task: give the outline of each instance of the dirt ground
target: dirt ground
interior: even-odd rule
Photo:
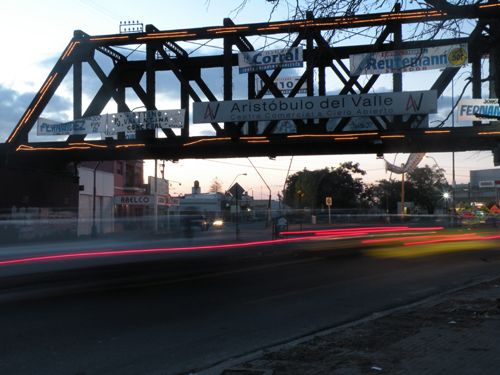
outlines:
[[[463,374],[500,375],[500,278],[428,301],[420,305],[401,310],[329,333],[325,335],[320,334],[308,341],[275,351],[268,351],[258,358],[251,360],[233,368],[224,370],[221,375],[326,375],[337,374],[341,375],[354,374]]]

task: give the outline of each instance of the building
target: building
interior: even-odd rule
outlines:
[[[455,188],[455,200],[456,204],[464,203],[465,204],[478,203],[487,204],[494,203],[499,204],[500,196],[500,168],[479,170],[470,171],[470,182],[467,184],[457,184]]]
[[[114,162],[109,161],[107,162],[90,162],[82,163],[78,168],[78,172],[80,188],[78,210],[78,219],[77,236],[83,236],[100,233],[110,233],[114,231],[114,189],[115,185]]]
[[[121,232],[138,231],[150,228],[151,224],[144,220],[144,216],[150,215],[153,200],[144,183],[144,160],[128,160],[126,161],[115,161],[115,186],[114,190],[115,228],[115,232]]]
[[[150,214],[150,207],[153,202],[151,196],[147,194],[146,187],[143,182],[143,160],[123,161],[90,162],[81,163],[78,168],[80,184],[78,219],[78,236],[102,234],[144,229],[147,224],[143,221],[143,217]]]
[[[207,216],[207,218],[212,219],[224,217],[226,216],[224,212],[227,211],[225,202],[227,200],[224,194],[217,192],[202,193],[201,188],[198,181],[194,181],[191,194],[187,194],[180,198],[179,203],[180,215],[186,215],[199,214]]]

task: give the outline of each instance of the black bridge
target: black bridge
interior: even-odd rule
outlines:
[[[223,87],[222,101],[238,99],[262,99],[270,92],[274,98],[286,97],[275,82],[282,69],[246,73],[246,96],[235,98],[233,94],[233,67],[238,66],[238,55],[233,49],[243,52],[254,51],[250,37],[278,34],[289,34],[289,47],[303,46],[304,72],[286,96],[293,99],[305,86],[307,97],[327,96],[328,77],[334,76],[341,84],[338,95],[356,95],[369,93],[379,78],[378,74],[353,77],[345,61],[351,54],[442,46],[460,43],[468,44],[468,61],[472,68],[471,82],[473,98],[480,98],[485,57],[499,57],[499,36],[500,2],[459,7],[448,10],[427,9],[402,11],[397,8],[387,13],[316,19],[309,15],[303,20],[237,25],[225,18],[223,26],[164,31],[147,24],[145,31],[138,33],[91,36],[78,29],[44,83],[4,144],[0,145],[1,157],[6,165],[21,163],[82,161],[87,160],[215,158],[258,156],[389,153],[402,152],[433,152],[483,150],[497,150],[500,143],[500,127],[493,122],[486,125],[476,122],[466,127],[429,126],[425,115],[364,117],[371,130],[348,130],[352,118],[342,116],[332,128],[328,118],[294,119],[290,121],[292,131],[280,132],[278,120],[268,121],[263,125],[253,121],[227,122],[211,122],[212,132],[207,136],[192,135],[195,125],[190,124],[191,112],[190,102],[218,102],[218,96],[203,76],[207,69],[220,68]],[[85,140],[85,135],[71,135],[63,141],[30,142],[28,135],[64,79],[72,74],[73,92],[73,119],[79,119],[102,114],[109,102],[115,101],[117,112],[131,112],[129,92],[133,92],[148,111],[157,109],[157,87],[160,80],[159,72],[172,72],[178,82],[175,88],[179,94],[179,109],[184,109],[184,127],[180,129],[163,129],[165,137],[155,137],[155,129],[138,131],[134,139],[126,139],[124,132],[102,140]],[[403,41],[401,28],[404,24],[450,20],[469,19],[476,23],[472,33],[462,38]],[[331,46],[325,33],[337,29],[356,29],[377,26],[380,31],[374,44],[362,45]],[[192,56],[181,46],[184,41],[197,41],[201,44],[208,40],[221,40],[223,47],[219,54]],[[84,82],[82,76],[85,63],[99,79],[101,85],[84,110],[82,102]],[[437,78],[426,90],[436,90],[438,98],[462,68],[458,66],[447,68],[437,73]],[[139,45],[146,45],[145,60],[130,60],[117,50],[116,46],[135,48]],[[392,92],[402,92],[405,73],[394,73]],[[112,64],[112,69],[102,65],[104,55]],[[256,76],[264,83],[261,88],[256,86]]]

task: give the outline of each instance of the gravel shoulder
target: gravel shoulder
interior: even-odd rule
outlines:
[[[471,374],[496,375],[500,373],[500,277],[447,294],[431,298],[423,302],[389,312],[372,316],[359,322],[350,324],[323,332],[311,337],[264,351],[258,354],[250,355],[242,362],[223,369],[206,372],[211,374],[232,375],[259,375],[384,374],[420,375],[425,374]]]

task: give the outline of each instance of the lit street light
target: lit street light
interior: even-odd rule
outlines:
[[[448,192],[444,192],[443,195],[442,195],[445,202],[445,208],[447,214],[448,212],[448,201],[450,198],[450,193]]]

